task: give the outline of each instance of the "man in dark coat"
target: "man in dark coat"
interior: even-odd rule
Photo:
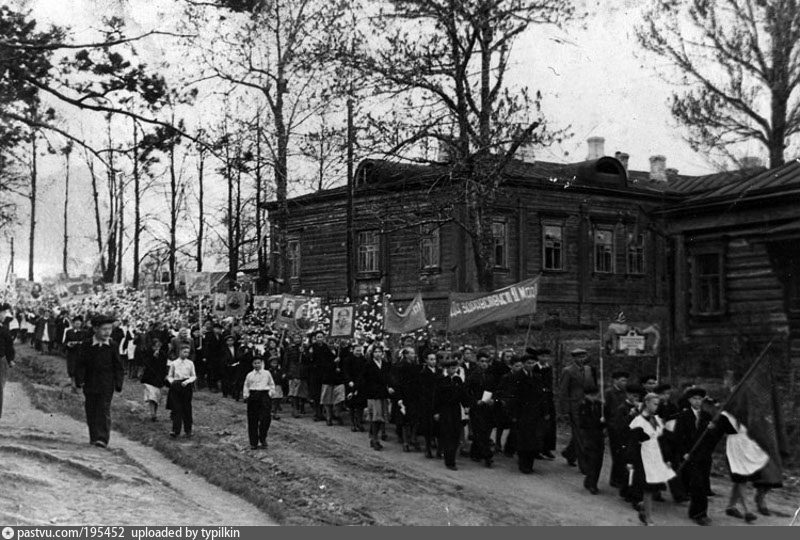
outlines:
[[[225,344],[225,340],[222,334],[222,325],[218,323],[214,323],[210,332],[206,332],[203,338],[202,351],[202,355],[205,360],[206,368],[207,385],[212,392],[217,392],[219,382],[222,378],[222,370]]]
[[[707,514],[708,505],[707,490],[712,464],[712,454],[716,440],[712,437],[702,437],[712,419],[711,415],[706,411],[702,409],[702,403],[707,393],[701,388],[695,387],[688,390],[686,394],[690,407],[680,412],[675,419],[674,444],[675,451],[684,461],[681,471],[682,480],[690,498],[688,513],[690,518],[700,525],[710,525],[710,520]]]
[[[599,391],[597,387],[584,388],[585,397],[578,410],[578,420],[582,443],[578,457],[580,469],[585,477],[583,486],[593,495],[600,493],[597,485],[602,467],[604,452],[604,429],[605,425]]]
[[[541,382],[533,375],[534,358],[529,355],[523,355],[524,369],[514,375],[512,381],[514,396],[511,407],[511,415],[516,428],[516,446],[519,470],[524,474],[532,474],[535,457],[540,451],[540,444],[544,427],[543,403],[544,396],[541,390]]]
[[[8,329],[8,322],[13,316],[11,313],[11,306],[5,303],[0,306],[0,417],[2,417],[3,401],[3,394],[8,370],[14,365],[15,351],[12,337]]]
[[[627,430],[619,432],[612,424],[616,411],[627,399],[627,392],[626,387],[628,383],[629,373],[625,371],[620,370],[612,372],[612,386],[605,391],[603,416],[608,426],[608,437],[612,463],[609,483],[612,488],[621,489],[627,480],[626,461],[625,455],[621,451],[627,438]]]
[[[548,349],[533,350],[537,362],[533,365],[532,372],[535,379],[539,382],[541,391],[543,396],[542,407],[542,412],[544,423],[542,431],[542,439],[540,443],[539,457],[550,460],[556,459],[554,453],[556,446],[556,415],[553,384],[552,352]]]
[[[425,438],[425,449],[426,458],[433,458],[432,449],[436,443],[438,449],[437,439],[437,426],[433,418],[435,412],[434,408],[435,392],[436,386],[440,375],[438,366],[444,359],[444,355],[432,351],[427,353],[425,360],[425,364],[422,368],[418,377],[419,391],[419,413],[420,421],[418,433]]]
[[[223,397],[235,397],[234,392],[235,383],[240,359],[240,351],[235,341],[235,337],[229,334],[225,337],[223,346],[221,359],[222,369],[222,391]]]
[[[468,406],[468,400],[462,380],[457,374],[458,362],[453,359],[444,364],[446,374],[438,380],[434,397],[434,419],[438,424],[438,442],[444,457],[446,467],[451,470],[457,470],[456,461],[456,456],[462,431],[461,416],[461,406]]]
[[[561,407],[561,413],[568,415],[571,428],[571,438],[567,447],[562,451],[562,455],[570,466],[575,466],[581,443],[578,422],[578,408],[585,397],[584,388],[597,386],[597,378],[594,369],[587,364],[588,354],[584,349],[577,348],[571,351],[572,361],[562,372],[560,389]]]
[[[81,344],[89,337],[83,327],[83,318],[80,316],[74,316],[71,327],[66,330],[64,338],[64,347],[66,351],[67,372],[74,386],[75,385],[76,367],[81,348]]]
[[[518,428],[512,417],[512,408],[516,399],[516,390],[515,382],[519,373],[523,371],[524,367],[524,362],[522,357],[516,356],[511,359],[510,371],[501,378],[499,382],[494,396],[495,400],[500,402],[504,413],[509,418],[509,432],[506,439],[505,444],[502,449],[505,456],[510,457],[516,453],[516,443]]]
[[[627,463],[629,459],[629,449],[631,442],[629,425],[638,414],[643,394],[643,389],[640,385],[628,382],[626,386],[626,400],[616,408],[610,418],[606,418],[607,428],[609,435],[609,439],[613,438],[617,446],[611,448],[612,455],[621,461],[622,465],[619,469],[612,469],[613,481],[619,488],[620,496],[628,502],[637,502],[632,500],[632,491],[629,485],[629,473],[627,469]]]
[[[94,336],[82,344],[76,367],[76,386],[83,389],[85,400],[85,411],[91,444],[104,448],[108,445],[111,426],[111,403],[114,392],[121,392],[124,378],[124,369],[119,354],[118,344],[110,339],[114,319],[106,316],[100,316],[93,321]]]
[[[401,352],[401,357],[396,367],[396,385],[399,413],[398,419],[400,426],[404,452],[410,452],[412,447],[416,450],[421,450],[417,440],[419,424],[420,400],[420,392],[419,383],[420,367],[417,361],[416,351],[410,347],[406,347]]]
[[[495,385],[488,372],[489,362],[489,355],[484,351],[480,351],[477,355],[477,364],[471,371],[465,384],[469,401],[469,417],[472,436],[472,444],[470,448],[470,456],[472,460],[478,462],[483,461],[487,467],[492,467],[493,453],[491,445],[491,433],[493,418],[493,403],[492,396],[495,389]]]

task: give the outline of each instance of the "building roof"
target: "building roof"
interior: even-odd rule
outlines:
[[[530,162],[514,159],[506,166],[505,174],[507,181],[537,183],[542,186],[573,188],[612,189],[636,195],[673,197],[677,200],[692,196],[703,197],[725,192],[758,174],[768,172],[764,168],[744,169],[697,176],[671,174],[668,181],[651,180],[649,171],[625,170],[621,163],[613,157],[607,156],[597,160],[569,163],[538,161]],[[446,178],[449,173],[448,167],[440,165],[416,164],[374,159],[367,159],[360,163],[356,172],[356,193],[377,193],[398,191],[424,185],[429,185]],[[348,193],[345,185],[290,198],[290,204],[301,204],[344,197]],[[275,208],[275,201],[264,205],[269,208]]]
[[[800,189],[800,160],[793,160],[783,165],[772,169],[757,172],[752,170],[737,179],[717,185],[714,189],[710,189],[694,195],[688,199],[686,203],[708,203],[733,199],[741,200],[758,196],[779,192],[783,193],[789,190]]]

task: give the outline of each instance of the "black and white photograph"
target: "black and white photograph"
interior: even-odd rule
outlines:
[[[0,536],[215,540],[248,536],[247,526],[442,526],[741,527],[800,526],[800,0],[0,0]]]

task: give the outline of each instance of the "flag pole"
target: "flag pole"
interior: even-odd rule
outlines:
[[[751,365],[727,398],[714,417],[711,423],[715,422],[728,405],[741,389],[744,383],[759,364],[777,337],[775,334],[756,359]],[[696,450],[704,439],[706,435],[710,430],[707,426],[706,429],[698,439],[688,453],[689,457]],[[676,472],[680,472],[683,468],[688,460],[685,460]]]

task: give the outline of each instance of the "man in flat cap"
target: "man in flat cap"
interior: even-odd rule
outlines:
[[[10,304],[4,303],[0,307],[0,417],[2,417],[3,399],[3,392],[7,376],[7,370],[14,366],[15,352],[13,343],[13,339],[8,329],[8,321],[13,317]]]
[[[707,494],[712,463],[712,454],[717,438],[704,435],[712,420],[712,416],[702,408],[703,400],[706,396],[706,391],[699,387],[692,387],[685,392],[690,406],[679,413],[676,418],[674,435],[675,451],[685,461],[681,470],[683,483],[690,498],[688,514],[691,519],[700,525],[710,525],[710,520],[707,514],[708,503]]]
[[[562,451],[562,455],[570,466],[575,466],[580,444],[580,432],[578,424],[578,409],[585,396],[584,389],[597,386],[597,377],[594,369],[587,364],[588,354],[586,350],[581,348],[571,350],[572,361],[562,372],[560,389],[561,407],[561,412],[568,415],[571,428],[571,439],[567,447]]]
[[[94,334],[91,339],[83,342],[76,364],[75,380],[77,388],[83,388],[85,399],[85,409],[91,444],[103,448],[108,447],[111,425],[111,403],[114,392],[121,392],[124,376],[124,369],[119,354],[119,346],[110,337],[113,326],[114,318],[103,315],[93,318],[92,325]]]

